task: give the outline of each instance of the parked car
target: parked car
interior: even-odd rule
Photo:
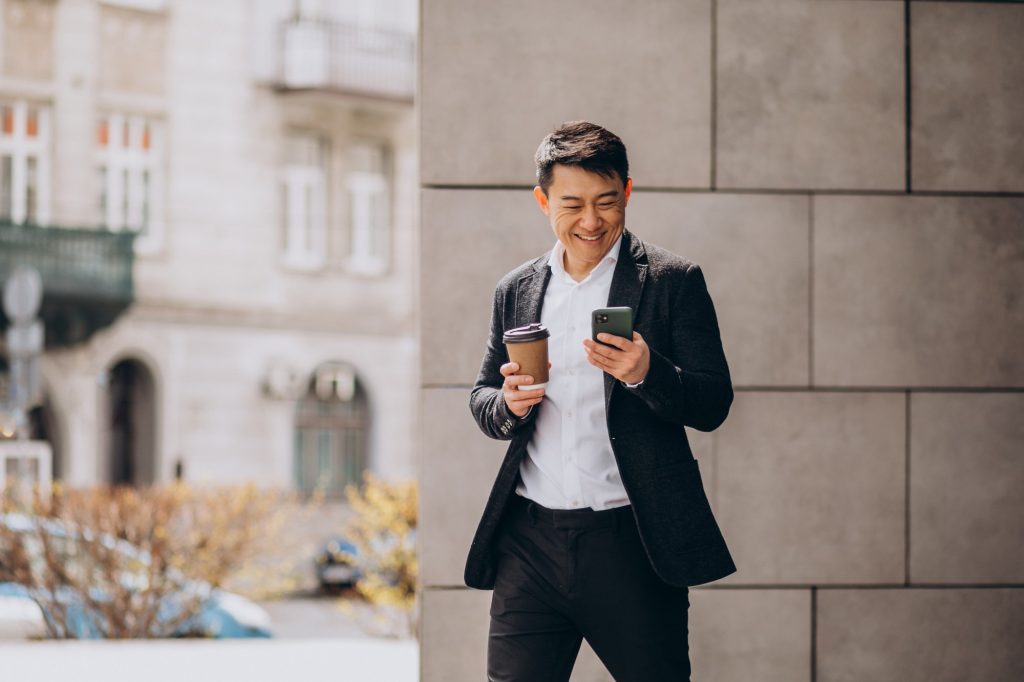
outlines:
[[[352,542],[339,536],[326,543],[314,557],[314,565],[319,585],[325,592],[354,586],[361,576],[361,571],[358,566],[358,549]]]
[[[166,623],[177,619],[183,604],[195,598],[202,599],[202,608],[196,616],[181,624],[175,630],[173,636],[179,637],[244,638],[272,636],[270,616],[265,609],[245,597],[215,587],[204,581],[194,580],[179,573],[174,577],[180,588],[159,605],[157,623]],[[47,637],[45,604],[57,602],[67,611],[66,623],[70,636],[81,639],[102,638],[101,615],[94,612],[75,591],[69,588],[60,588],[53,594],[14,582],[0,582],[0,640]],[[13,533],[27,534],[34,531],[40,523],[51,538],[73,540],[75,536],[55,521],[40,519],[23,514],[0,514],[0,524]],[[125,541],[101,535],[100,541],[141,566],[149,565],[150,557],[145,551]],[[144,588],[146,575],[140,570],[126,572],[118,579],[127,587]],[[31,555],[30,561],[41,561],[41,548],[30,542],[25,545]],[[110,600],[110,596],[96,588],[89,596],[96,601]],[[65,568],[74,572],[75,553],[69,553],[67,559],[72,564]],[[3,566],[4,547],[0,546],[0,570]]]
[[[37,603],[29,597],[27,589],[23,586],[16,583],[0,583],[0,641],[7,640],[33,639],[46,637],[47,629],[43,612]]]
[[[397,584],[399,577],[387,571],[381,572],[372,565],[376,558],[386,554],[401,543],[411,550],[415,545],[415,530],[411,530],[406,536],[402,537],[392,534],[385,534],[371,538],[369,556],[361,554],[353,542],[343,537],[337,537],[325,544],[314,558],[316,574],[321,588],[328,591],[354,586],[366,573],[374,572],[389,585]]]

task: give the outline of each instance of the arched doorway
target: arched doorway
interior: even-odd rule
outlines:
[[[293,470],[296,489],[308,495],[320,490],[329,498],[342,498],[346,485],[360,483],[368,461],[368,451],[370,416],[366,392],[351,366],[340,362],[328,362],[318,367],[311,377],[306,395],[298,401],[295,421]]]
[[[144,364],[134,359],[126,359],[118,362],[108,371],[107,396],[107,416],[108,420],[107,457],[108,469],[106,474],[108,482],[114,485],[147,485],[154,482],[156,473],[155,450],[155,407],[154,384],[152,374]]]

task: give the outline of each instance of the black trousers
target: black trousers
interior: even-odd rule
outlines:
[[[690,677],[688,642],[688,588],[668,585],[655,574],[646,556],[629,506],[608,510],[550,510],[513,493],[511,507],[496,538],[497,574],[491,602],[488,648],[488,681],[493,682],[566,682],[569,678],[584,637],[617,682],[689,681]]]

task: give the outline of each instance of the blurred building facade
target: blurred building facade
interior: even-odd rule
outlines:
[[[690,591],[690,642],[695,681],[1000,680],[1024,679],[1024,500],[1024,354],[1024,4],[867,0],[645,0],[636,3],[424,0],[421,32],[422,331],[421,406],[424,441],[421,461],[422,679],[426,682],[483,680],[490,593],[463,589],[463,568],[468,546],[507,443],[485,439],[469,415],[468,398],[485,346],[493,287],[502,275],[555,243],[547,221],[534,206],[532,155],[543,135],[563,121],[586,118],[621,134],[630,152],[634,189],[626,223],[634,233],[700,263],[715,303],[737,394],[729,419],[714,433],[689,432],[711,502],[738,566],[736,575]],[[585,644],[573,680],[611,680]]]
[[[351,3],[280,0],[0,0],[0,275],[23,262],[43,272],[47,347],[42,363],[43,406],[34,411],[33,434],[54,444],[53,475],[71,484],[112,483],[144,484],[180,476],[192,482],[253,482],[310,491],[319,485],[335,496],[367,467],[387,477],[412,476],[417,354],[415,313],[417,180],[414,106],[416,6],[411,0]]]

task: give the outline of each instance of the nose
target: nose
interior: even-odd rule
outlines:
[[[580,224],[581,228],[590,230],[598,227],[601,219],[598,211],[595,206],[589,205],[585,205],[580,218]]]

